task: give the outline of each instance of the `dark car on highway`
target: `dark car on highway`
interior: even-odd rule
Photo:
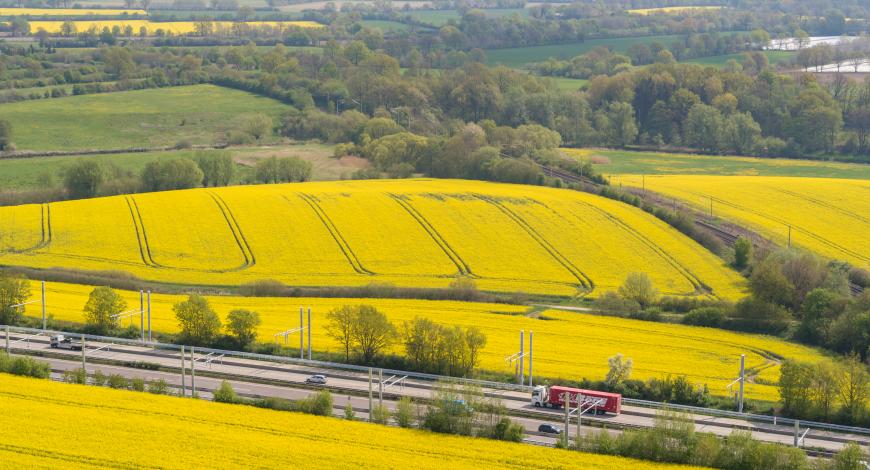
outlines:
[[[541,424],[538,429],[538,431],[542,433],[555,434],[561,434],[562,430],[557,427],[551,424]]]

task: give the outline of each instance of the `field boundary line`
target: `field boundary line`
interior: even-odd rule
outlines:
[[[145,233],[145,229],[138,206],[133,196],[129,195],[125,197],[125,199],[128,205],[133,222],[139,247],[140,255],[144,264],[151,267],[162,267],[154,261],[150,251],[150,247],[148,243],[147,234]]]
[[[393,193],[387,194],[402,207],[411,217],[415,219],[418,223],[427,233],[430,237],[448,257],[458,269],[460,275],[476,277],[469,266],[436,229],[417,209],[401,196]]]
[[[324,225],[354,270],[359,274],[372,275],[376,274],[364,267],[350,246],[340,233],[338,229],[313,196],[305,193],[298,193],[299,197],[308,204]],[[289,203],[291,201],[286,196],[282,195]]]
[[[622,228],[651,249],[672,266],[690,282],[696,290],[696,293],[701,293],[704,289],[710,292],[714,297],[718,298],[718,295],[696,275],[689,269],[684,266],[666,251],[622,219],[599,208],[588,202],[577,200],[578,203],[590,208]]]
[[[525,220],[521,216],[491,197],[479,194],[474,194],[475,197],[492,205],[497,208],[534,239],[555,261],[561,265],[574,277],[579,281],[582,287],[588,289],[587,293],[591,293],[595,288],[594,281],[590,278],[577,267],[565,256],[560,252],[544,237],[539,233]]]
[[[244,264],[229,271],[241,270],[256,265],[256,259],[234,215],[228,205],[220,196],[209,190],[209,194],[221,212],[232,234],[237,245],[242,253],[245,260]]]

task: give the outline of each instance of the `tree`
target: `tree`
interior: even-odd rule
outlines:
[[[273,131],[273,122],[271,118],[264,114],[256,114],[245,121],[243,127],[245,132],[252,136],[256,141],[260,141],[264,137],[271,135]]]
[[[181,331],[180,336],[183,341],[192,343],[198,345],[205,345],[209,344],[218,336],[221,326],[220,318],[210,306],[207,299],[196,294],[191,294],[186,301],[176,303],[173,307]]]
[[[723,122],[723,136],[721,144],[726,148],[739,155],[745,155],[754,151],[760,141],[762,133],[760,125],[753,119],[749,113],[735,113],[727,117]]]
[[[105,64],[105,71],[117,77],[126,77],[135,67],[132,56],[132,54],[128,48],[116,46],[107,49],[103,54],[103,60]],[[110,33],[109,36],[114,43],[115,38]]]
[[[609,369],[604,381],[610,386],[613,387],[630,378],[633,367],[633,362],[631,358],[623,360],[623,354],[618,354],[609,358],[608,359],[608,363]]]
[[[275,156],[269,158],[265,158],[258,160],[255,166],[255,176],[258,182],[265,183],[300,182],[308,180],[311,176],[313,170],[313,166],[310,162],[299,157],[287,157],[279,158]]]
[[[650,278],[646,273],[638,273],[634,272],[629,274],[622,285],[618,289],[618,293],[622,298],[635,301],[644,309],[654,303],[658,295],[658,291],[654,287]]]
[[[98,334],[107,334],[118,325],[118,319],[114,316],[126,310],[127,304],[123,297],[109,287],[96,287],[90,294],[87,302],[84,307],[84,313],[86,324],[92,328]]]
[[[739,236],[735,242],[734,247],[734,266],[741,270],[746,268],[751,257],[752,251],[752,242],[747,238],[743,236]]]
[[[13,132],[11,124],[6,120],[0,120],[0,150],[10,150],[13,146],[12,140]]]
[[[251,344],[256,339],[257,333],[257,327],[262,323],[258,312],[242,309],[236,309],[228,313],[227,322],[226,328],[229,334],[235,337],[240,347],[245,348]]]
[[[808,365],[789,360],[785,360],[780,369],[780,378],[778,384],[780,399],[783,405],[783,410],[786,414],[794,416],[807,416],[811,408],[811,399],[810,394],[812,379],[812,370]]]
[[[795,334],[798,339],[809,344],[824,345],[828,344],[830,337],[830,329],[834,320],[843,312],[841,307],[846,305],[840,301],[840,296],[828,289],[817,288],[811,291],[805,298],[801,306],[800,314],[801,322]]]
[[[100,186],[103,183],[105,176],[103,167],[97,161],[86,159],[79,159],[63,171],[64,186],[68,196],[73,199],[78,199],[94,197],[97,193]]]
[[[11,19],[10,24],[10,28],[13,36],[25,36],[29,34],[31,30],[31,26],[27,18],[16,16]]]
[[[213,401],[223,403],[239,403],[240,401],[238,396],[234,390],[232,386],[227,380],[223,380],[219,388],[214,392],[213,397]]]
[[[0,271],[0,323],[8,325],[14,325],[19,322],[23,309],[20,307],[11,307],[25,302],[30,298],[30,283],[28,279],[12,275],[11,273]]]
[[[385,314],[379,311],[375,307],[367,305],[359,305],[357,309],[355,321],[351,330],[351,335],[354,345],[364,364],[369,364],[387,347],[395,340],[397,334],[395,328],[389,321]]]
[[[840,364],[840,370],[838,375],[839,395],[843,408],[844,417],[852,423],[858,423],[865,415],[867,398],[870,398],[870,373],[868,373],[867,367],[860,359],[857,355],[852,355]]]
[[[206,187],[213,186],[228,186],[232,180],[235,170],[235,165],[231,153],[223,151],[202,151],[196,153],[194,157],[195,161],[203,174],[202,184]]]
[[[795,287],[783,274],[777,261],[769,257],[755,267],[750,278],[750,288],[754,296],[763,301],[774,303],[780,305],[789,305],[793,299]]]
[[[696,104],[690,110],[686,118],[684,127],[686,142],[690,146],[711,152],[719,149],[723,126],[723,121],[721,113],[715,108],[711,106],[703,104]]]
[[[350,357],[350,353],[353,345],[353,326],[355,322],[358,309],[355,306],[345,305],[333,309],[328,312],[326,316],[328,323],[326,327],[327,334],[341,344],[345,353],[345,361],[349,361]]]
[[[162,159],[149,162],[145,165],[141,175],[143,187],[146,191],[161,191],[193,188],[201,185],[204,178],[204,174],[194,161],[186,158],[180,158],[168,160]]]

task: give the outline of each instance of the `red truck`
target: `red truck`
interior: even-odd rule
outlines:
[[[567,393],[570,398],[570,406],[573,408],[577,406],[577,400],[580,399],[583,407],[590,406],[590,411],[594,410],[595,414],[604,414],[608,412],[618,415],[621,411],[621,405],[622,397],[620,394],[588,390],[559,386],[536,386],[533,391],[531,399],[531,403],[536,407],[546,407],[559,408],[563,407],[564,403],[563,397]]]

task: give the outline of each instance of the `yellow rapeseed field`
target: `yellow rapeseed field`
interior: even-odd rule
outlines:
[[[39,16],[62,17],[87,16],[119,16],[124,14],[131,15],[140,15],[144,16],[148,14],[143,10],[137,10],[133,9],[129,10],[113,9],[87,8],[0,8],[0,17],[15,16]]]
[[[535,468],[636,469],[687,469],[691,467],[652,463],[617,457],[588,454],[521,444],[445,435],[309,415],[82,385],[65,384],[0,374],[0,399],[3,403],[3,422],[6,428],[22,431],[5,433],[0,446],[0,466],[12,468],[37,468],[71,465],[77,468],[314,468],[383,468],[412,467],[416,469],[466,468],[473,469]]]
[[[748,227],[784,246],[788,244],[789,227],[791,227],[791,244],[815,251],[826,257],[844,260],[861,267],[870,267],[870,181],[818,178],[743,176],[667,176],[645,176],[645,188],[681,200],[709,213],[711,200],[714,215]],[[639,188],[644,182],[640,176],[621,176],[613,179]]]
[[[149,20],[99,20],[97,21],[71,21],[75,28],[75,32],[81,33],[90,30],[99,32],[106,28],[113,29],[116,25],[123,31],[129,25],[133,30],[133,34],[138,35],[142,27],[146,28],[148,35],[156,35],[161,29],[164,34],[179,35],[190,34],[196,32],[198,23],[191,21],[161,22],[153,22]],[[216,33],[224,32],[228,34],[236,27],[265,27],[286,29],[291,27],[306,28],[315,28],[324,27],[320,23],[309,21],[252,21],[239,23],[227,21],[208,22]],[[30,21],[31,34],[43,30],[50,34],[60,34],[65,21]]]
[[[417,179],[396,181],[356,181],[234,187],[132,195],[0,209],[0,244],[0,263],[41,268],[62,267],[95,270],[123,270],[148,280],[203,285],[233,285],[270,277],[292,285],[343,286],[385,282],[414,287],[446,287],[458,274],[471,278],[484,290],[558,295],[597,294],[617,288],[630,272],[646,272],[663,295],[708,295],[731,299],[741,296],[745,282],[717,257],[666,224],[633,207],[585,193],[541,187],[474,182]]]
[[[640,15],[663,14],[676,14],[698,12],[722,10],[723,6],[675,6],[671,7],[650,8],[644,9],[632,9],[626,10],[626,12]]]
[[[487,344],[481,355],[481,368],[502,373],[512,372],[503,358],[517,351],[519,329],[535,332],[535,373],[542,376],[576,379],[584,378],[602,379],[607,371],[607,358],[620,352],[634,360],[633,378],[644,379],[669,375],[685,375],[695,384],[707,384],[714,395],[726,395],[726,387],[737,374],[740,354],[747,354],[747,367],[758,373],[759,383],[748,384],[747,396],[755,399],[776,400],[778,391],[772,385],[778,378],[779,366],[771,357],[784,357],[809,362],[818,362],[824,357],[816,350],[770,337],[737,333],[722,330],[633,320],[554,310],[526,316],[526,307],[498,304],[392,299],[290,298],[261,298],[226,296],[211,296],[209,302],[225,323],[226,315],[233,309],[251,309],[260,313],[262,324],[259,329],[259,341],[272,342],[275,334],[298,325],[299,307],[312,307],[313,322],[313,350],[340,353],[341,346],[327,335],[325,315],[330,309],[343,305],[370,304],[383,311],[400,330],[403,323],[419,316],[441,324],[479,327],[487,336]],[[84,322],[82,310],[93,287],[58,283],[47,283],[47,311],[58,321]],[[152,328],[159,332],[175,333],[179,329],[171,306],[186,298],[178,295],[152,294]],[[139,306],[139,292],[120,291],[131,309]],[[40,307],[36,304],[27,307],[27,315],[40,316]],[[126,320],[121,326],[139,326],[139,317]],[[298,346],[298,335],[289,339],[289,347]],[[35,299],[40,290],[34,282],[32,291]],[[402,353],[402,345],[394,345],[393,352]]]

